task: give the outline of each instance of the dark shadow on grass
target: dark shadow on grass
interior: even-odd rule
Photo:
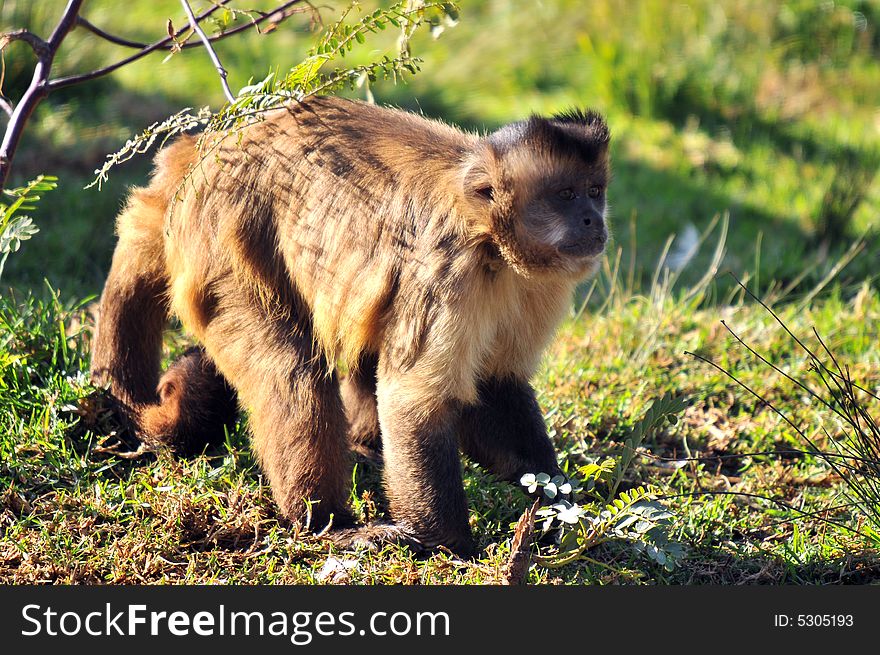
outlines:
[[[791,538],[791,532],[732,529],[727,523],[717,519],[712,527],[697,537],[690,535],[678,540],[685,547],[685,555],[671,572],[642,556],[636,556],[631,546],[622,542],[609,542],[585,552],[587,560],[574,562],[561,569],[549,571],[550,577],[558,576],[570,583],[697,585],[814,585],[877,584],[880,580],[880,553],[868,548],[849,551],[838,547],[825,559],[800,559],[792,553],[785,555],[770,551],[774,543],[777,550],[782,543]],[[822,528],[814,524],[809,531],[802,533],[805,539],[825,539],[813,532]]]
[[[850,584],[874,584],[880,581],[880,561],[874,553],[853,553],[830,560],[818,562],[793,563],[776,556],[766,554],[753,556],[736,554],[728,551],[726,547],[705,545],[693,549],[675,584],[719,584],[723,585],[764,584],[776,585],[784,584],[825,585]],[[760,543],[752,545],[760,548]]]
[[[671,98],[656,105],[655,113],[680,128],[696,117],[703,130],[710,132],[727,131],[736,145],[741,147],[751,142],[767,142],[775,149],[798,160],[821,164],[833,164],[835,175],[813,220],[816,224],[815,242],[839,245],[852,235],[851,219],[858,206],[863,202],[880,166],[880,141],[867,141],[860,147],[839,143],[789,121],[771,118],[761,114],[752,105],[740,103],[725,105],[708,102],[703,93],[683,84]]]

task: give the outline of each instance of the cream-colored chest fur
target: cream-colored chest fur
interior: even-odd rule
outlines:
[[[570,304],[574,285],[572,281],[555,277],[551,279],[527,279],[509,269],[501,271],[483,287],[480,302],[486,309],[483,320],[488,323],[485,328],[490,334],[481,357],[478,372],[478,378],[514,376],[522,380],[528,380],[534,373],[546,348]]]

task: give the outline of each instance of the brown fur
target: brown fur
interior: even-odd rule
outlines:
[[[375,355],[362,358],[358,365],[341,381],[341,392],[349,427],[349,441],[353,450],[372,459],[378,459],[378,452],[381,447],[381,438],[376,397],[378,359]]]
[[[608,130],[596,114],[571,114],[513,124],[483,139],[405,112],[332,98],[316,98],[271,113],[202,158],[188,137],[160,153],[150,187],[135,191],[118,221],[119,241],[103,296],[92,366],[96,380],[107,381],[142,432],[155,441],[195,443],[189,433],[199,423],[213,430],[226,421],[223,377],[249,412],[253,444],[281,510],[293,520],[340,527],[351,522],[347,502],[350,467],[347,440],[371,447],[381,435],[391,525],[356,534],[471,552],[473,548],[458,456],[458,447],[506,479],[530,471],[559,471],[529,381],[577,283],[596,269],[607,237],[603,220],[608,170]],[[160,333],[169,312],[176,314],[204,347],[188,364],[170,370],[159,384]],[[341,360],[352,370],[341,388],[333,368]],[[574,188],[577,200],[559,201],[558,188]],[[207,421],[197,418],[199,404],[212,407]],[[602,190],[599,200],[587,200],[587,188]]]
[[[199,453],[207,445],[219,445],[227,431],[234,427],[237,411],[235,392],[218,372],[202,348],[191,348],[174,362],[161,378],[157,387],[158,403],[146,405],[139,414],[139,425],[146,441],[168,446],[180,455],[191,455]]]

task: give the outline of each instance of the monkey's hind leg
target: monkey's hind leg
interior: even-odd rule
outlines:
[[[168,282],[162,237],[164,203],[144,190],[134,192],[127,208],[118,218],[117,225],[119,236],[110,271],[101,297],[91,355],[91,375],[94,383],[100,385],[109,383],[111,393],[133,420],[137,407],[157,402],[157,386],[160,365],[162,332],[168,317],[166,293]]]
[[[169,313],[167,295],[168,283],[162,230],[164,221],[165,201],[149,190],[140,189],[133,193],[128,205],[117,221],[119,237],[112,263],[96,315],[96,331],[92,346],[91,373],[93,382],[98,385],[109,384],[111,395],[122,420],[136,437],[151,445],[168,446],[182,454],[198,453],[206,444],[216,443],[224,437],[223,428],[235,421],[235,397],[202,350],[191,350],[171,366],[159,381],[162,337]]]
[[[269,481],[273,496],[283,515],[292,522],[319,532],[329,525],[334,528],[352,526],[353,520],[348,504],[352,469],[347,441],[346,421],[336,373],[328,373],[327,361],[316,349],[308,323],[299,324],[287,314],[266,312],[257,299],[249,299],[238,289],[228,289],[223,297],[230,299],[207,326],[203,335],[205,349],[237,390],[239,399],[248,412],[253,447],[259,462]]]
[[[356,367],[353,367],[341,382],[341,391],[349,427],[349,443],[353,451],[371,460],[377,461],[381,459],[381,440],[376,395],[378,357],[374,355],[364,355]]]

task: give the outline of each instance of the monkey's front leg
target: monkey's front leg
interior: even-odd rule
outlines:
[[[553,476],[561,474],[554,449],[548,437],[542,413],[536,399],[534,391],[528,382],[510,378],[492,378],[480,382],[478,389],[478,402],[463,409],[460,420],[459,429],[462,450],[472,459],[500,478],[517,484],[522,474],[543,472]]]
[[[384,461],[384,479],[393,525],[378,529],[382,540],[392,540],[426,548],[444,546],[461,556],[470,556],[476,551],[468,522],[468,511],[463,486],[456,432],[460,405],[457,401],[444,399],[426,388],[423,380],[416,375],[399,373],[380,366],[377,394],[379,419],[381,425]],[[372,528],[366,528],[367,536]]]

